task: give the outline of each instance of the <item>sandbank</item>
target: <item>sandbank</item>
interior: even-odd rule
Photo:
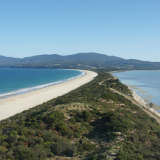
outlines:
[[[0,120],[2,120],[21,112],[28,109],[36,106],[43,103],[48,101],[59,96],[61,96],[83,85],[89,82],[94,79],[97,75],[97,73],[90,71],[84,70],[80,70],[85,72],[87,73],[83,76],[76,79],[71,80],[63,83],[51,86],[37,90],[22,94],[18,95],[17,95],[3,99],[0,99]]]

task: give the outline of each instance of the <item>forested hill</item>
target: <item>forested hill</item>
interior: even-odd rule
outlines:
[[[17,63],[19,60],[19,58],[8,57],[2,56],[0,54],[0,63],[1,65],[4,64],[2,65],[6,64],[10,64]]]
[[[94,53],[76,53],[78,54],[70,55],[63,56],[55,54],[49,55],[41,55],[29,57],[23,58],[15,58],[0,56],[0,63],[3,64],[17,64],[24,63],[22,64],[33,63],[45,62],[52,61],[96,61],[102,61],[104,62],[110,60],[125,60],[123,59],[118,57],[105,55],[104,54]]]
[[[127,60],[119,57],[106,55],[97,53],[76,53],[78,54],[63,56],[55,54],[49,55],[41,55],[23,58],[16,58],[0,56],[0,67],[6,67],[27,68],[45,68],[64,69],[89,69],[106,68],[110,68],[131,69],[160,69],[160,62],[155,62],[143,61],[131,59]]]

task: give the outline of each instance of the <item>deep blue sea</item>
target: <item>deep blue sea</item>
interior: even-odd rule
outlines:
[[[116,77],[123,83],[129,85],[134,86],[138,89],[134,89],[138,95],[142,97],[146,102],[150,102],[149,101],[155,104],[156,105],[160,105],[160,71],[126,71],[124,72],[119,72],[111,73],[112,75]]]
[[[7,68],[0,68],[0,98],[4,98],[10,96],[27,92],[38,89],[64,82],[72,79],[77,78],[84,75],[86,73],[84,72],[83,72],[75,70],[71,70],[53,69],[27,69]]]

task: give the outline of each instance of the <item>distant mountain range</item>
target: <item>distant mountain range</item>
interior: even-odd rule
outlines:
[[[16,58],[10,57],[0,56],[0,64],[22,64],[33,63],[37,63],[51,61],[102,61],[104,62],[110,60],[123,60],[125,59],[114,56],[110,56],[102,54],[96,53],[78,53],[74,55],[69,55],[63,56],[55,54],[49,55],[39,55],[30,57],[22,58]]]
[[[9,67],[28,68],[58,68],[62,69],[63,68],[68,69],[72,68],[79,69],[103,68],[114,68],[133,69],[160,69],[160,62],[153,62],[143,61],[131,59],[127,60],[119,57],[106,55],[97,53],[76,53],[78,54],[62,56],[57,54],[47,55],[41,55],[23,58],[16,58],[10,57],[0,56],[0,67]]]

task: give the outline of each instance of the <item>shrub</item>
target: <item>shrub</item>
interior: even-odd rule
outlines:
[[[18,135],[18,132],[15,130],[11,130],[9,134],[9,136],[13,136]]]
[[[18,137],[16,136],[10,136],[8,140],[10,144],[11,143],[16,143],[18,139]]]
[[[1,135],[0,138],[0,143],[6,139],[7,139],[7,136],[5,135]]]
[[[150,116],[150,121],[154,123],[157,122],[155,118],[151,117]]]
[[[63,119],[64,119],[64,117],[63,113],[61,113],[58,111],[54,111],[49,114],[50,115],[45,116],[45,120],[49,123],[56,123]]]
[[[77,132],[74,132],[74,136],[75,138],[79,138],[80,136],[81,135]]]
[[[91,116],[91,115],[89,111],[85,110],[84,112],[83,110],[83,117],[84,121],[88,122],[89,120],[90,122]]]
[[[44,139],[41,137],[39,137],[37,141],[39,144],[43,144],[44,143]]]
[[[160,131],[158,132],[156,132],[156,133],[159,139],[160,137]]]
[[[19,149],[19,150],[14,152],[14,156],[15,160],[37,160],[35,153],[26,148],[22,148],[24,149]]]
[[[54,154],[59,155],[73,156],[73,155],[76,151],[76,147],[68,142],[57,142],[59,143],[54,143],[51,145],[51,149]]]
[[[76,124],[76,119],[73,117],[68,120],[73,124]]]
[[[10,145],[5,141],[1,143],[1,146],[8,147]]]
[[[38,158],[38,160],[43,160],[47,158],[46,156],[46,152],[44,147],[41,145],[35,145],[33,149],[32,147],[32,150]]]
[[[81,128],[76,128],[76,132],[79,134],[83,133],[83,129],[80,127]]]
[[[66,104],[70,102],[70,100],[65,98],[62,98],[58,99],[58,97],[54,104],[56,105],[61,104]]]
[[[0,155],[0,160],[5,160],[7,158],[3,155]]]
[[[74,131],[70,130],[69,130],[65,132],[65,134],[67,137],[68,138],[73,138],[74,134]]]
[[[54,130],[56,129],[56,126],[53,122],[51,125],[51,129]]]
[[[82,144],[78,144],[78,150],[79,152],[83,152],[83,145]]]
[[[6,147],[2,146],[0,146],[0,155],[2,155],[7,151]]]
[[[28,135],[28,130],[25,128],[19,128],[18,130],[18,134],[21,135]]]
[[[83,148],[86,150],[95,150],[96,149],[96,145],[94,144],[88,143],[90,142],[86,142],[83,144]]]
[[[67,127],[65,123],[62,123],[56,126],[56,127],[59,132],[62,132],[60,133],[64,135],[67,130]]]
[[[110,100],[117,101],[117,99],[115,95],[114,94],[106,93],[101,96],[101,97],[107,100]]]
[[[50,131],[45,131],[41,134],[43,134],[44,141],[47,142],[52,142],[53,141],[53,137],[54,137],[52,132]]]

